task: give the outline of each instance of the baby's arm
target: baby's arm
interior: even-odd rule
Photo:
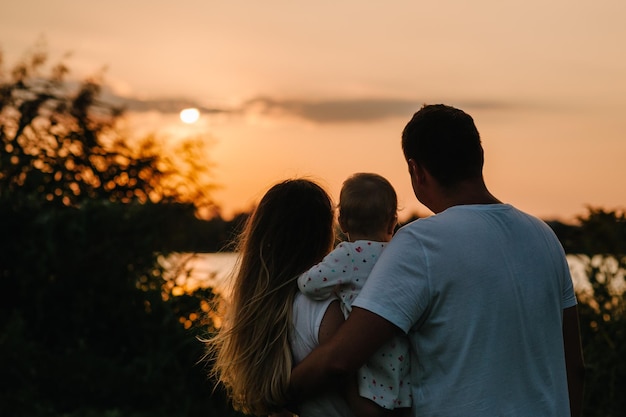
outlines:
[[[321,300],[329,298],[335,292],[336,286],[347,283],[349,277],[351,272],[347,267],[346,262],[350,256],[346,247],[341,243],[319,263],[298,277],[298,284],[300,291],[310,298],[316,300]]]

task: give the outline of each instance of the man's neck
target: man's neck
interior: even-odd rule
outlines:
[[[482,180],[471,180],[465,181],[452,188],[440,188],[437,201],[433,205],[431,209],[435,214],[454,206],[465,205],[492,204],[502,204],[502,202],[490,193]]]

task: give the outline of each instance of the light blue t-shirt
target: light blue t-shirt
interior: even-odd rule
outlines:
[[[408,333],[411,345],[411,376],[414,415],[419,417],[440,416],[559,416],[569,416],[569,405],[562,333],[562,310],[576,304],[569,268],[560,242],[545,223],[506,204],[454,206],[436,215],[416,221],[400,229],[386,248],[353,306],[364,308],[382,316]]]

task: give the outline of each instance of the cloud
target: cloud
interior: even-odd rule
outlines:
[[[106,98],[108,102],[121,107],[128,111],[139,112],[145,112],[154,111],[166,114],[176,114],[187,108],[196,108],[203,113],[225,113],[232,110],[214,107],[208,107],[200,104],[196,101],[188,99],[167,98],[155,99],[144,99],[115,96],[112,95]]]
[[[251,112],[271,117],[286,116],[294,116],[317,123],[373,122],[388,118],[399,117],[410,117],[423,105],[425,101],[387,98],[389,99],[341,99],[314,101],[300,100],[280,100],[267,97],[258,97],[245,102],[241,110],[244,114]],[[493,101],[467,101],[451,104],[464,109],[506,109],[512,107],[510,104]]]
[[[208,107],[195,100],[184,98],[178,98],[170,97],[145,99],[136,97],[121,95],[117,93],[108,85],[101,85],[101,100],[106,103],[113,106],[119,107],[127,111],[136,112],[156,112],[166,114],[177,114],[187,108],[196,108],[205,113],[221,113],[230,112],[231,110],[223,108],[213,107]]]
[[[134,112],[145,112],[154,111],[162,113],[178,113],[183,109],[193,107],[198,108],[201,112],[210,114],[223,113],[242,116],[251,115],[273,118],[294,117],[318,124],[362,122],[375,122],[383,119],[399,117],[408,118],[423,105],[425,101],[389,98],[339,99],[317,100],[291,99],[287,100],[261,96],[245,101],[242,105],[232,108],[225,108],[217,106],[209,107],[190,99],[178,98],[144,99],[115,95],[110,91],[106,91],[106,98],[109,102]],[[445,102],[465,110],[480,109],[504,110],[514,106],[501,101],[479,101]]]

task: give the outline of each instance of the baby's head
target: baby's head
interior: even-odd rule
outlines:
[[[372,173],[357,173],[345,180],[340,193],[339,210],[339,223],[342,230],[351,240],[364,240],[387,241],[391,239],[397,222],[397,195],[391,184],[382,176]]]

